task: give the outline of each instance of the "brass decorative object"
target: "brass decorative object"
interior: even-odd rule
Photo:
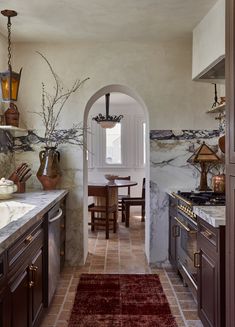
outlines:
[[[202,144],[195,152],[187,161],[188,162],[192,164],[201,172],[200,183],[199,187],[197,189],[200,191],[207,191],[212,190],[208,187],[207,180],[207,173],[208,173],[210,169],[212,169],[215,164],[220,162],[221,160],[211,148],[203,142]],[[196,166],[199,164],[200,165],[200,169]]]

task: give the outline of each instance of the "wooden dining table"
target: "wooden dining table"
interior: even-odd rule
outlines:
[[[96,182],[92,181],[88,182],[88,186],[104,186],[108,185],[110,188],[110,193],[109,191],[110,196],[109,201],[110,205],[115,204],[117,205],[117,211],[118,209],[118,189],[124,187],[129,187],[136,186],[138,183],[136,181],[128,180],[114,180],[114,182]],[[88,195],[89,197],[89,194]]]

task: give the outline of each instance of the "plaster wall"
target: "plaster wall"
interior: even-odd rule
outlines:
[[[133,89],[142,99],[149,111],[150,130],[165,129],[212,129],[216,127],[216,123],[213,118],[205,113],[210,105],[213,98],[213,89],[211,85],[202,84],[191,81],[191,68],[192,46],[190,40],[177,40],[167,43],[132,43],[128,42],[112,43],[82,43],[76,44],[72,43],[56,44],[22,43],[16,44],[17,61],[16,65],[23,66],[22,78],[18,104],[21,115],[21,125],[31,129],[36,129],[40,131],[42,127],[41,120],[38,116],[29,112],[35,111],[39,112],[41,104],[41,81],[52,89],[52,80],[47,66],[35,51],[40,51],[46,56],[67,87],[78,77],[84,78],[89,76],[90,80],[83,86],[79,93],[74,94],[67,103],[61,116],[61,128],[68,128],[75,122],[82,121],[85,107],[91,96],[102,87],[112,84],[121,84]],[[60,150],[62,154],[63,179],[60,187],[70,188],[70,194],[68,204],[69,218],[67,235],[68,245],[67,258],[71,264],[78,264],[84,262],[83,251],[83,177],[82,152],[74,147],[64,145]],[[30,153],[18,153],[16,162],[27,161],[32,165],[35,174],[38,167],[38,155],[39,147],[35,147],[35,151]],[[30,183],[35,187],[41,187],[33,177]],[[149,178],[154,180],[154,175]]]

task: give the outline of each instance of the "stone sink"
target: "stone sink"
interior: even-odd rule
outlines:
[[[13,201],[0,201],[0,229],[4,227],[10,223],[19,219],[31,210],[35,208],[35,205]]]

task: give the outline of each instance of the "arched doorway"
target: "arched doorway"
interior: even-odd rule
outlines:
[[[87,144],[87,124],[89,112],[92,107],[97,100],[101,97],[108,93],[116,92],[118,93],[122,93],[133,98],[141,107],[145,116],[146,126],[145,142],[146,156],[145,174],[146,180],[146,207],[145,240],[145,253],[149,262],[150,248],[150,211],[149,198],[150,200],[149,187],[150,164],[149,145],[149,117],[148,110],[144,102],[140,96],[132,89],[128,87],[123,85],[113,84],[104,87],[97,91],[89,100],[85,108],[83,121],[84,123],[84,144]],[[87,200],[88,171],[88,151],[85,146],[83,154],[83,192],[84,196],[83,203],[84,210],[83,219],[83,238],[84,260],[86,259],[88,252],[88,231],[87,227],[88,221]]]

